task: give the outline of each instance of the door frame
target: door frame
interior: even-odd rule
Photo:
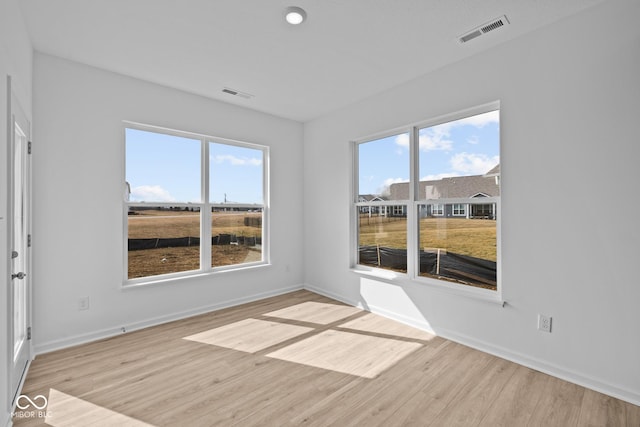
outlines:
[[[14,302],[12,273],[14,273],[12,259],[14,227],[14,166],[15,126],[17,121],[20,128],[25,134],[28,145],[25,162],[25,181],[23,185],[25,212],[26,234],[30,237],[32,228],[31,169],[30,143],[31,137],[31,123],[21,106],[12,88],[11,81],[11,76],[7,76],[7,187],[7,277],[7,312],[8,329],[7,339],[8,343],[7,372],[9,377],[8,386],[8,394],[11,411],[15,410],[16,402],[23,385],[33,354],[31,337],[32,313],[32,287],[31,246],[26,243],[24,256],[25,268],[25,300],[26,337],[23,346],[24,356],[18,365],[14,359],[14,330],[13,307]]]

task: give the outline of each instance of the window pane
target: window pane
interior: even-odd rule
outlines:
[[[497,278],[496,262],[497,258],[496,247],[496,221],[435,216],[431,214],[430,205],[420,205],[419,212],[420,276],[433,277],[495,290]],[[475,209],[473,204],[470,209]]]
[[[198,270],[200,266],[200,217],[199,208],[187,207],[166,208],[162,207],[129,207],[128,218],[128,279],[194,270]]]
[[[262,261],[262,233],[263,209],[212,208],[212,267],[217,267],[249,263]]]
[[[126,180],[130,187],[129,201],[134,202],[174,202],[178,203],[201,202],[201,142],[197,140],[165,134],[134,129],[126,129]]]
[[[499,196],[499,152],[500,148],[499,133],[499,110],[481,114],[425,128],[419,129],[419,172],[420,182],[417,200],[428,200],[442,198],[460,198],[475,197],[479,195],[490,196]]]
[[[397,135],[359,144],[358,149],[359,173],[358,182],[359,200],[364,201],[399,200],[408,200],[409,196],[408,190],[409,174],[409,133],[403,133]],[[406,191],[402,192],[392,192],[393,183],[405,183]]]
[[[256,204],[260,205],[264,204],[263,187],[263,178],[264,152],[258,149],[211,142],[210,147],[210,202],[216,204]]]
[[[496,290],[497,235],[496,230],[497,204],[496,200],[500,195],[500,171],[499,110],[489,112],[425,128],[419,129],[419,173],[420,179],[417,198],[429,202],[419,206],[420,275],[434,277]],[[456,199],[451,201],[442,199]]]
[[[359,243],[358,264],[404,272],[407,272],[407,230],[406,205],[401,206],[357,206],[359,222],[358,245]]]
[[[405,202],[389,206],[373,205],[357,207],[358,219],[358,264],[405,272],[407,271],[407,206]],[[396,135],[364,143],[358,144],[358,186],[359,190],[358,202],[379,202],[393,200],[407,201],[409,197],[408,184],[405,192],[392,192],[395,183],[409,183],[409,132]]]

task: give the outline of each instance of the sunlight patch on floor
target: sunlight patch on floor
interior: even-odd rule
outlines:
[[[325,325],[331,323],[335,322],[363,311],[355,307],[309,301],[271,312],[265,314],[265,316],[301,321]]]
[[[154,427],[152,425],[75,397],[64,393],[54,389],[50,389],[48,401],[47,414],[45,421],[48,425],[56,427],[95,426],[104,426],[149,427]]]
[[[183,339],[227,348],[235,350],[253,353],[314,330],[311,328],[250,318],[206,331],[183,338]]]
[[[429,333],[401,323],[383,317],[372,313],[369,313],[364,316],[342,324],[337,327],[342,328],[346,328],[366,332],[381,334],[425,341],[430,341],[436,336]]]
[[[409,342],[339,331],[328,330],[295,343],[266,355],[268,357],[291,362],[368,378],[374,378],[406,356],[421,347],[420,343]]]

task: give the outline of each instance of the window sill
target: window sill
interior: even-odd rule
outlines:
[[[182,273],[177,273],[169,275],[151,276],[147,278],[133,279],[124,281],[121,287],[123,290],[130,289],[134,289],[167,284],[172,284],[176,282],[183,282],[187,280],[196,279],[220,275],[226,273],[252,270],[271,266],[271,264],[267,262],[260,262],[237,266],[233,266],[218,268],[204,272],[199,271]]]
[[[359,275],[370,276],[375,278],[382,279],[390,281],[399,281],[397,280],[405,281],[409,281],[408,274],[404,273],[381,269],[374,268],[370,269],[364,268],[360,266],[355,266],[357,267],[351,268],[351,271]]]
[[[412,279],[407,274],[403,273],[380,269],[368,269],[361,266],[357,266],[350,269],[353,273],[362,276],[367,276],[389,282],[401,286],[407,284],[423,286],[427,287],[436,291],[490,303],[498,304],[504,307],[507,303],[501,296],[500,292],[477,288],[470,286],[456,284],[441,280],[420,277]]]

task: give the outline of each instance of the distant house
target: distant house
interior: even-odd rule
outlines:
[[[500,180],[500,166],[499,164],[483,175],[449,177],[438,180],[419,181],[419,199],[427,202],[422,215],[429,217],[450,217],[496,219],[497,211],[495,202],[482,203],[481,198],[499,197],[500,192],[499,188]],[[395,183],[390,186],[390,194],[387,200],[409,200],[409,183]],[[406,216],[406,206],[392,206],[394,216]],[[453,202],[438,202],[439,199],[459,199]],[[481,199],[472,201],[468,199]]]
[[[386,200],[384,197],[379,195],[366,194],[364,195],[358,195],[358,202],[377,202]],[[360,214],[378,214],[382,207],[384,211],[384,207],[374,206],[360,206]]]
[[[387,200],[382,196],[378,195],[367,194],[365,195],[359,195],[358,200],[358,202],[368,202],[383,201]]]

